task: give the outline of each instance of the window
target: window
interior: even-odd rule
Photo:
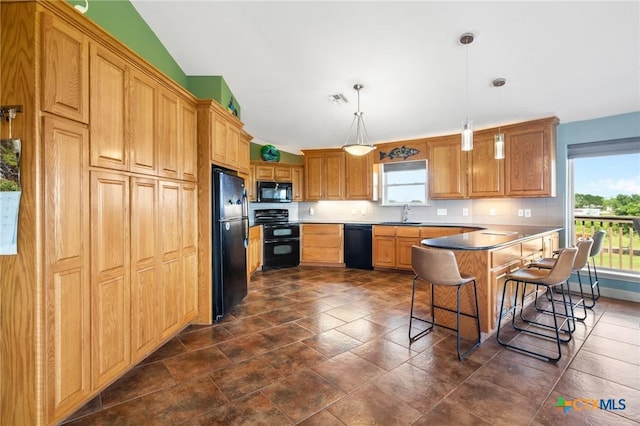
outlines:
[[[427,204],[427,160],[421,160],[419,161],[413,161],[393,163],[386,163],[382,164],[382,205]]]

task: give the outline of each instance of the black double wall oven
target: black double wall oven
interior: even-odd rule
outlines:
[[[298,223],[289,222],[289,213],[287,209],[260,209],[255,211],[255,224],[263,224],[263,270],[291,267],[299,266],[300,238],[300,231]]]

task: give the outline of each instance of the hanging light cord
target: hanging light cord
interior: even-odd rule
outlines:
[[[468,65],[468,44],[465,45],[466,66],[466,78],[465,76],[466,82],[466,121],[468,124],[469,98],[469,90]]]

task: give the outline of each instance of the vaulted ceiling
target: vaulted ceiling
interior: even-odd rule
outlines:
[[[242,122],[258,143],[270,143],[291,153],[304,148],[338,147],[343,144],[357,105],[354,84],[362,84],[361,105],[370,140],[374,143],[458,132],[468,113],[475,129],[554,115],[565,123],[640,110],[640,2],[577,1],[559,2],[457,2],[415,1],[410,2],[316,1],[227,1],[130,0],[187,75],[223,75],[242,108]],[[337,106],[329,101],[329,95],[344,94],[349,103]],[[458,39],[465,31],[475,34],[475,41],[466,47]],[[507,79],[506,85],[496,89],[490,82],[499,76]]]

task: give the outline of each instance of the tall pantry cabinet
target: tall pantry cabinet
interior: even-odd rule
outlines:
[[[63,2],[25,1],[2,1],[0,99],[1,105],[22,105],[23,109],[12,122],[13,136],[22,139],[21,172],[22,197],[20,205],[17,255],[0,256],[0,424],[55,424],[65,418],[195,318],[197,311],[198,228],[196,99]]]

